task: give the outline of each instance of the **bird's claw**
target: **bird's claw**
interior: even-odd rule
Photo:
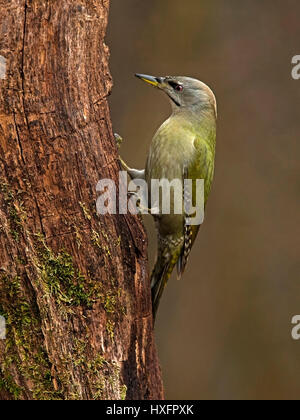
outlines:
[[[115,133],[114,132],[114,137],[118,148],[119,150],[123,141],[123,139],[119,134]]]

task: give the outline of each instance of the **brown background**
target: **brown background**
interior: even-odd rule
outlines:
[[[300,52],[300,2],[296,0],[185,0],[112,0],[109,32],[107,38],[112,53],[110,65],[115,85],[110,102],[114,129],[124,137],[122,155],[132,166],[143,167],[150,141],[157,127],[169,114],[169,105],[164,95],[133,78],[135,71],[161,76],[169,74],[193,76],[209,84],[216,93],[219,110],[218,139],[215,183],[208,205],[206,217],[184,278],[181,282],[171,279],[163,299],[157,324],[157,338],[167,397],[187,399],[248,399],[256,398],[287,399],[300,397],[300,343],[291,339],[291,317],[300,313],[299,211],[300,99],[300,82],[291,78],[291,58]],[[153,232],[150,251],[153,259]]]

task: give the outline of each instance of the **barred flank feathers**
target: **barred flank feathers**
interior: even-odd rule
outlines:
[[[191,225],[186,225],[186,221],[188,217],[188,214],[185,214],[184,222],[183,223],[183,228],[184,238],[182,250],[177,262],[177,275],[179,280],[181,278],[185,270],[193,244],[193,229]],[[187,188],[186,189],[185,180],[188,180],[188,171],[187,167],[184,167],[183,172],[183,176],[184,188],[183,193],[184,209],[185,213],[188,211],[189,213],[192,206],[192,200],[193,192]]]
[[[184,229],[184,244],[180,255],[177,262],[177,271],[178,279],[180,279],[184,273],[190,254],[192,248],[193,242],[193,231],[192,226],[188,225],[186,225]]]
[[[169,244],[165,239],[160,238],[160,249],[156,263],[151,276],[152,300],[153,316],[155,321],[156,316],[160,301],[161,298],[166,285],[180,256],[181,251],[183,242],[183,238],[178,239],[174,241],[170,240]]]

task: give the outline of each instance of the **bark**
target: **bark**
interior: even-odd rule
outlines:
[[[147,247],[144,229],[137,216],[98,216],[96,212],[96,184],[102,177],[118,181],[119,159],[113,136],[107,99],[112,86],[108,65],[108,49],[104,42],[109,6],[109,0],[0,0],[0,48],[2,76],[0,80],[0,314],[5,317],[7,324],[6,340],[0,340],[0,399],[159,399],[163,397],[161,377],[154,341],[149,278],[147,267]]]

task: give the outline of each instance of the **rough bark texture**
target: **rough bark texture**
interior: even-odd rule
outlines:
[[[109,0],[0,0],[0,55],[5,58],[6,72],[0,83],[0,312],[7,320],[7,339],[0,341],[0,399],[150,399],[163,397],[162,385],[153,334],[145,232],[138,218],[131,216],[96,216],[96,183],[102,178],[118,179],[119,164],[111,126],[107,98],[112,86],[108,65],[108,49],[104,43],[109,4]]]

